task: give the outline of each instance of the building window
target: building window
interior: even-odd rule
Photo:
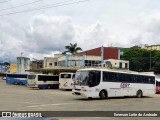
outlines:
[[[122,68],[122,62],[119,63],[119,68]]]
[[[49,63],[50,66],[52,66],[52,63]]]
[[[128,68],[128,64],[126,62],[125,64],[125,68]]]
[[[57,66],[57,62],[54,62],[54,66]]]

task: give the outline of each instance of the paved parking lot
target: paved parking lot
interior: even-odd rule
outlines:
[[[6,84],[4,80],[0,79],[0,111],[138,111],[160,111],[160,95],[156,94],[152,96],[141,98],[122,98],[124,97],[118,98],[110,98],[106,100],[95,99],[91,100],[86,99],[72,95],[72,91],[67,91],[55,89],[41,89],[43,90],[27,88],[26,86],[12,85],[10,85]],[[129,118],[117,118],[113,117],[112,119],[116,119],[114,120],[121,119],[125,119],[127,120]],[[86,118],[89,119],[110,119],[108,118]],[[63,119],[72,119],[70,118],[60,118]],[[75,118],[78,119],[83,119],[81,118]],[[145,119],[146,120],[146,118],[142,118],[140,119]],[[137,118],[132,118],[135,119],[139,119]]]

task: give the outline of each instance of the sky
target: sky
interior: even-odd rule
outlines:
[[[31,60],[36,59],[42,59],[45,57],[51,57],[58,53],[62,53],[65,49],[66,45],[77,43],[78,47],[81,47],[83,51],[95,48],[102,46],[109,47],[111,46],[116,47],[130,47],[136,45],[147,44],[151,45],[156,44],[160,44],[160,0],[26,0],[0,0],[0,61],[14,62],[18,56],[29,57]]]

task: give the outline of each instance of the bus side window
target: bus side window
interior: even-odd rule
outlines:
[[[121,77],[122,78],[121,81],[122,82],[126,81],[125,80],[125,74],[122,74]]]
[[[122,80],[122,73],[120,73],[119,76],[119,82],[123,81]]]
[[[135,75],[132,76],[133,83],[136,83],[137,81],[137,76]]]
[[[111,81],[115,81],[114,73],[112,73],[111,76]]]
[[[144,76],[144,78],[143,82],[146,83],[147,83],[147,76]]]
[[[116,82],[119,82],[119,75],[121,74],[116,74],[118,73],[115,74]]]
[[[132,83],[132,75],[128,74],[128,81],[126,82]]]
[[[156,78],[152,77],[152,84],[155,84],[155,79]]]
[[[141,82],[144,83],[145,83],[145,77],[143,76],[141,76]]]
[[[72,77],[72,79],[75,79],[75,74],[73,74]]]
[[[107,72],[103,72],[103,81],[107,81]]]
[[[155,78],[153,77],[149,77],[149,83],[151,84],[155,84]]]
[[[124,82],[128,82],[128,74],[126,74],[125,77]]]

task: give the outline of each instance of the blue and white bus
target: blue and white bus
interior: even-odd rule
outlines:
[[[140,73],[131,71],[114,70],[108,69],[103,69],[89,68],[87,69],[83,69],[77,70],[75,77],[75,84],[73,90],[72,90],[74,95],[77,95],[85,97],[90,99],[91,98],[98,98],[105,99],[109,97],[131,96],[135,96],[139,98],[141,97],[155,94],[156,87],[155,84],[155,75],[151,74]]]
[[[27,86],[31,88],[47,89],[51,88],[55,88],[55,89],[59,88],[59,76],[58,75],[54,75],[42,74],[29,74],[27,79],[28,83]]]
[[[14,84],[25,85],[27,84],[27,74],[21,74],[15,73],[13,74],[9,73],[7,74],[6,75],[6,83],[10,84]]]

